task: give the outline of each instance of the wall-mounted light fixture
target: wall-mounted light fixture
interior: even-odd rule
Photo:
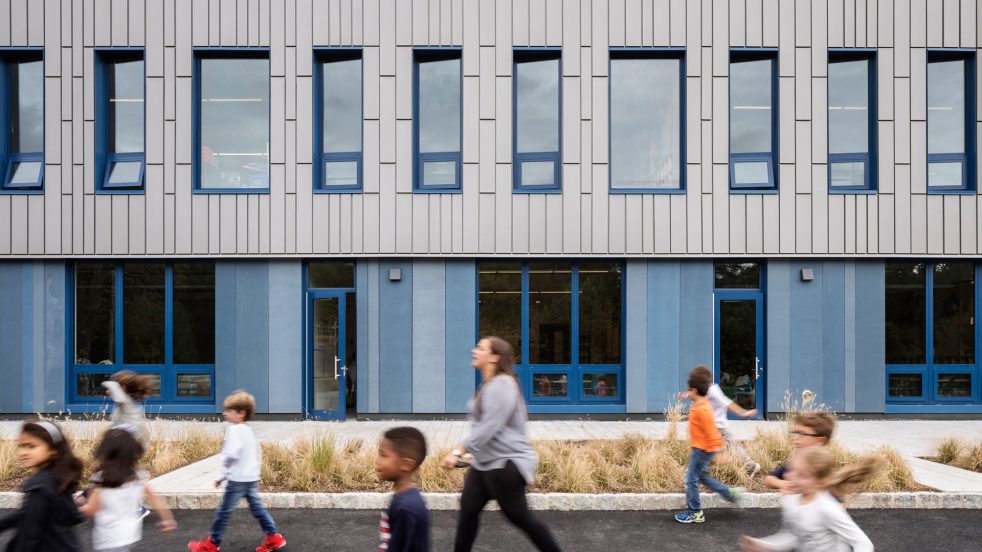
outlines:
[[[813,269],[809,268],[802,268],[800,271],[800,277],[801,281],[806,282],[810,282],[814,280],[814,273]]]
[[[389,281],[396,282],[401,281],[402,277],[402,273],[401,268],[389,268]]]

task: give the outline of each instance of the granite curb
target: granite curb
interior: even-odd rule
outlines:
[[[536,510],[576,511],[651,511],[684,509],[685,496],[681,493],[566,494],[559,493],[529,493],[530,508]],[[853,496],[849,501],[849,509],[982,509],[982,493],[901,492],[897,493],[865,493]],[[350,493],[259,493],[266,508],[291,509],[321,509],[380,510],[386,507],[391,493],[354,492]],[[172,509],[207,510],[216,508],[222,496],[221,492],[200,493],[159,493]],[[428,506],[430,510],[458,510],[460,493],[425,493]],[[748,493],[742,503],[745,508],[779,508],[779,495],[775,493]],[[0,497],[0,509],[11,509],[19,507],[21,494],[16,492],[1,492]],[[732,507],[715,495],[703,493],[702,498],[705,508],[727,508]],[[488,509],[498,509],[493,501]]]

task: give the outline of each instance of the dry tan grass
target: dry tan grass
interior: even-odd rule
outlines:
[[[689,454],[689,441],[678,439],[653,440],[639,435],[629,435],[621,440],[541,441],[534,443],[539,456],[537,476],[530,491],[569,493],[682,492],[684,476]],[[358,440],[339,447],[328,435],[297,439],[291,443],[263,443],[263,459],[262,476],[265,489],[274,491],[325,492],[389,490],[388,484],[377,480],[373,468],[375,445]],[[916,483],[901,456],[895,450],[885,447],[870,453],[879,457],[884,468],[874,480],[863,486],[863,491],[907,491],[925,489]],[[786,431],[760,431],[744,445],[753,458],[767,471],[786,461],[793,449]],[[437,450],[427,458],[417,474],[417,482],[422,490],[429,492],[453,492],[462,489],[464,470],[444,470],[438,462],[449,450]],[[744,487],[752,491],[765,491],[761,478],[750,479],[739,459],[723,453],[712,466],[711,473],[725,483]],[[835,444],[830,447],[840,464],[856,462],[865,456],[846,452]]]
[[[957,437],[950,436],[941,440],[937,446],[935,456],[931,459],[937,462],[950,465],[961,468],[982,473],[982,441],[972,443]]]
[[[192,424],[185,424],[176,430],[172,430],[167,439],[151,438],[149,449],[141,462],[141,466],[154,476],[168,472],[218,453],[221,448],[221,436],[205,430]],[[84,463],[83,481],[86,481],[96,467],[93,454],[98,442],[99,431],[108,428],[108,423],[97,427],[90,425],[64,424],[63,428],[71,443],[74,452]],[[15,490],[29,473],[19,465],[16,454],[17,440],[0,440],[0,490]],[[155,435],[151,421],[151,435]]]

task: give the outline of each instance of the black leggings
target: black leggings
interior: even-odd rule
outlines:
[[[472,468],[467,471],[461,498],[461,507],[458,520],[454,552],[467,552],[471,550],[479,529],[479,518],[485,505],[492,499],[496,500],[507,519],[528,535],[539,551],[553,552],[561,550],[547,526],[531,513],[528,508],[525,492],[526,483],[514,463],[509,460],[504,468],[485,471],[479,471]]]

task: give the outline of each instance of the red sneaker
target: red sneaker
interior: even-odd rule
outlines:
[[[262,543],[256,548],[256,552],[271,552],[282,548],[286,546],[286,539],[279,533],[270,535],[266,535]]]
[[[199,541],[192,541],[188,543],[188,550],[192,552],[217,552],[221,549],[218,545],[214,544],[209,536]]]

